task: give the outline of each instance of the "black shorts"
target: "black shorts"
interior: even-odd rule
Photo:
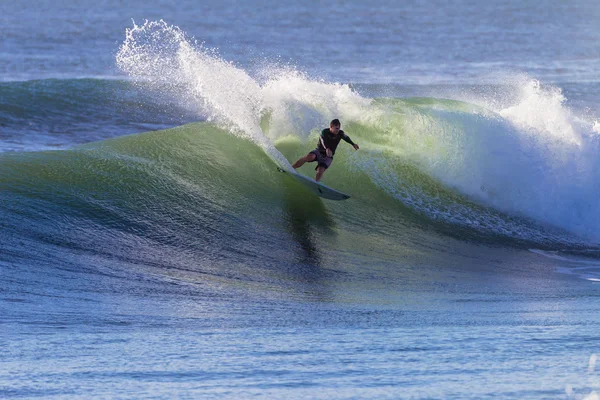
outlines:
[[[321,153],[318,149],[316,149],[312,151],[308,154],[315,154],[316,156],[315,160],[313,160],[313,162],[317,162],[317,167],[315,167],[315,171],[318,167],[322,167],[326,169],[330,166],[333,160],[333,157],[329,157],[325,154]]]

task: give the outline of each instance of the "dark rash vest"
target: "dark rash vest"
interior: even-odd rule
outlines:
[[[341,129],[337,135],[332,134],[329,128],[325,128],[327,129],[322,130],[318,143],[317,148],[319,152],[325,154],[326,150],[321,140],[322,139],[326,147],[332,151],[332,156],[333,156],[338,145],[342,139],[348,143],[354,145],[353,141]]]

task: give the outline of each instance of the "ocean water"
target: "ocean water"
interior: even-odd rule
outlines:
[[[376,1],[289,2],[81,1],[68,4],[42,1],[0,3],[0,398],[226,398],[595,399],[599,398],[600,253],[600,94],[600,7],[593,1],[406,2]],[[352,196],[342,203],[320,199],[275,167],[288,165],[314,148],[319,132],[335,117],[361,150],[342,143],[322,182]],[[309,164],[298,172],[314,176]]]

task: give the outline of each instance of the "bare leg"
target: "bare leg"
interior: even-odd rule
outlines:
[[[317,169],[316,178],[315,176],[315,181],[319,182],[326,169],[327,168],[322,167],[318,167]]]
[[[311,162],[315,160],[316,156],[315,154],[311,153],[310,153],[305,156],[297,160],[292,166],[295,169],[299,168],[307,162]]]

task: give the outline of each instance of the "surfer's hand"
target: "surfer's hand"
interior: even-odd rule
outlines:
[[[326,149],[326,153],[327,157],[332,157],[332,151],[330,149]]]
[[[358,144],[354,144],[353,146],[355,150],[359,150],[359,148]]]

